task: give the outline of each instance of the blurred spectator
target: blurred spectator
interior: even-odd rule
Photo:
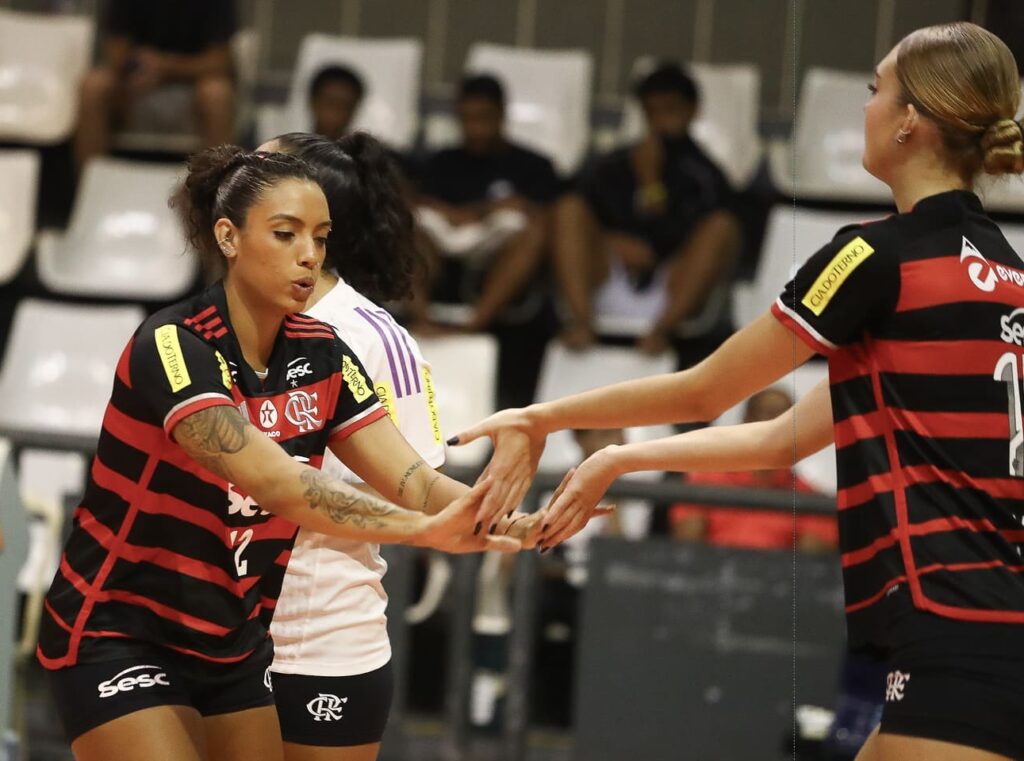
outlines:
[[[80,170],[89,159],[107,151],[112,130],[122,121],[139,98],[168,83],[187,83],[193,85],[195,110],[202,139],[207,146],[230,142],[234,132],[234,95],[233,62],[229,43],[237,28],[234,0],[108,0],[102,26],[102,50],[100,64],[87,73],[81,85],[79,118],[74,144],[76,166]]]
[[[665,290],[664,307],[638,345],[644,350],[656,354],[667,347],[679,321],[697,315],[715,284],[727,274],[739,250],[739,223],[728,210],[732,194],[724,174],[692,139],[688,132],[700,104],[695,82],[677,64],[663,64],[639,81],[633,91],[643,108],[648,134],[643,140],[601,158],[581,176],[577,191],[561,200],[555,211],[555,253],[560,283],[572,320],[562,337],[571,346],[584,347],[593,341],[592,304],[595,290],[611,281],[618,281],[638,299],[656,283]]]
[[[338,139],[349,132],[365,93],[365,86],[363,81],[355,71],[343,65],[330,65],[319,70],[312,80],[309,93],[310,105],[313,116],[313,132],[334,140]]]
[[[505,97],[503,87],[493,76],[475,75],[462,80],[456,106],[463,144],[437,152],[426,161],[421,173],[419,224],[425,244],[439,262],[440,277],[450,282],[476,272],[484,278],[478,294],[471,294],[474,310],[468,329],[484,330],[527,286],[540,265],[546,241],[549,207],[559,193],[559,182],[549,159],[510,141],[504,135]],[[418,300],[416,319],[422,324],[426,322],[426,294]]]
[[[676,504],[672,507],[669,515],[673,536],[681,540],[703,540],[712,545],[759,549],[788,549],[793,544],[793,516],[781,511]],[[812,487],[787,468],[781,470],[721,473],[692,473],[687,480],[692,484],[763,489],[789,490],[794,488],[801,493],[815,493]],[[837,548],[838,530],[836,520],[830,516],[804,515],[796,519],[797,548],[804,551],[823,551]],[[792,400],[786,392],[777,388],[770,388],[756,394],[747,403],[744,422],[754,422],[774,419],[792,406]]]

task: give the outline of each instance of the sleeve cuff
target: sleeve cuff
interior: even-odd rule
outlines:
[[[343,440],[362,428],[375,422],[388,415],[387,410],[379,403],[337,426],[331,431],[328,441],[333,442]]]
[[[183,419],[188,416],[207,408],[224,405],[234,407],[235,403],[231,398],[219,393],[204,393],[191,398],[180,403],[172,408],[165,417],[163,426],[166,433],[169,437],[175,426]]]
[[[838,346],[823,336],[816,330],[794,310],[782,303],[781,299],[776,299],[771,308],[772,314],[781,324],[793,333],[814,351],[827,357],[839,348]]]

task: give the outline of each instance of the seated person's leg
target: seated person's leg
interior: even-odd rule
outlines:
[[[570,312],[572,321],[563,334],[563,339],[571,346],[581,348],[593,342],[591,300],[593,291],[608,278],[609,262],[606,246],[600,245],[597,231],[598,223],[582,195],[573,193],[564,196],[555,203],[553,210],[553,253],[556,276]]]
[[[668,263],[668,299],[666,309],[647,335],[638,343],[641,349],[655,353],[666,347],[673,331],[680,321],[698,314],[714,287],[729,270],[738,255],[741,241],[739,224],[729,212],[715,211],[705,218],[672,256]]]
[[[80,86],[80,103],[74,143],[74,155],[76,170],[80,172],[88,160],[96,156],[104,154],[108,150],[113,115],[120,85],[117,75],[113,69],[104,66],[92,69],[84,77]]]
[[[206,147],[234,142],[235,86],[231,78],[220,75],[213,75],[197,79],[195,85],[195,106],[201,137]]]
[[[474,331],[486,329],[493,321],[528,285],[540,266],[547,238],[548,212],[542,211],[530,215],[525,229],[516,234],[499,250],[492,263],[485,279],[482,291],[475,305],[474,314],[468,328]]]

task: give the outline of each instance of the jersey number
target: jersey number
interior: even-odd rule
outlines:
[[[1009,471],[1011,476],[1024,477],[1024,417],[1022,413],[1021,388],[1021,371],[1018,367],[1018,356],[1011,351],[1002,355],[996,365],[993,376],[996,381],[1007,383],[1008,393],[1008,406],[1010,429],[1009,464]],[[1021,366],[1024,366],[1024,355],[1020,360]]]
[[[243,554],[253,537],[254,532],[253,529],[246,529],[241,532],[235,530],[231,531],[230,537],[232,546],[238,545],[235,551],[234,556],[236,570],[238,577],[244,577],[247,573],[247,560],[242,559]]]

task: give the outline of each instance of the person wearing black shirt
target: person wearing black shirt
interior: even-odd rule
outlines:
[[[90,158],[106,153],[113,124],[124,117],[132,103],[161,85],[172,83],[189,83],[194,86],[195,108],[201,135],[206,146],[229,143],[233,135],[234,105],[233,63],[229,43],[237,28],[234,0],[108,0],[103,21],[104,39],[100,64],[85,75],[81,86],[79,120],[74,142],[76,167],[80,170]]]
[[[482,331],[524,289],[540,264],[546,240],[548,207],[559,193],[559,181],[548,158],[508,140],[503,133],[505,98],[502,85],[492,76],[478,75],[463,80],[456,107],[463,138],[462,145],[440,151],[428,159],[421,174],[419,226],[434,253],[442,258],[459,258],[488,271],[475,305],[469,329]],[[422,307],[418,318],[423,319]]]
[[[700,101],[695,82],[676,64],[664,64],[643,78],[633,89],[643,108],[649,134],[639,143],[611,152],[582,174],[577,192],[567,195],[556,207],[554,249],[559,281],[573,321],[562,336],[570,346],[582,347],[594,341],[591,325],[591,295],[618,268],[624,269],[637,292],[649,288],[657,273],[666,273],[668,296],[664,310],[638,345],[653,354],[665,349],[676,323],[699,312],[707,295],[733,262],[739,247],[739,225],[728,209],[731,192],[724,174],[691,138],[688,131]]]
[[[313,132],[332,140],[337,140],[350,132],[351,125],[357,114],[365,93],[365,86],[361,77],[352,69],[344,65],[332,64],[319,70],[312,80],[309,90],[309,103],[313,118]]]

